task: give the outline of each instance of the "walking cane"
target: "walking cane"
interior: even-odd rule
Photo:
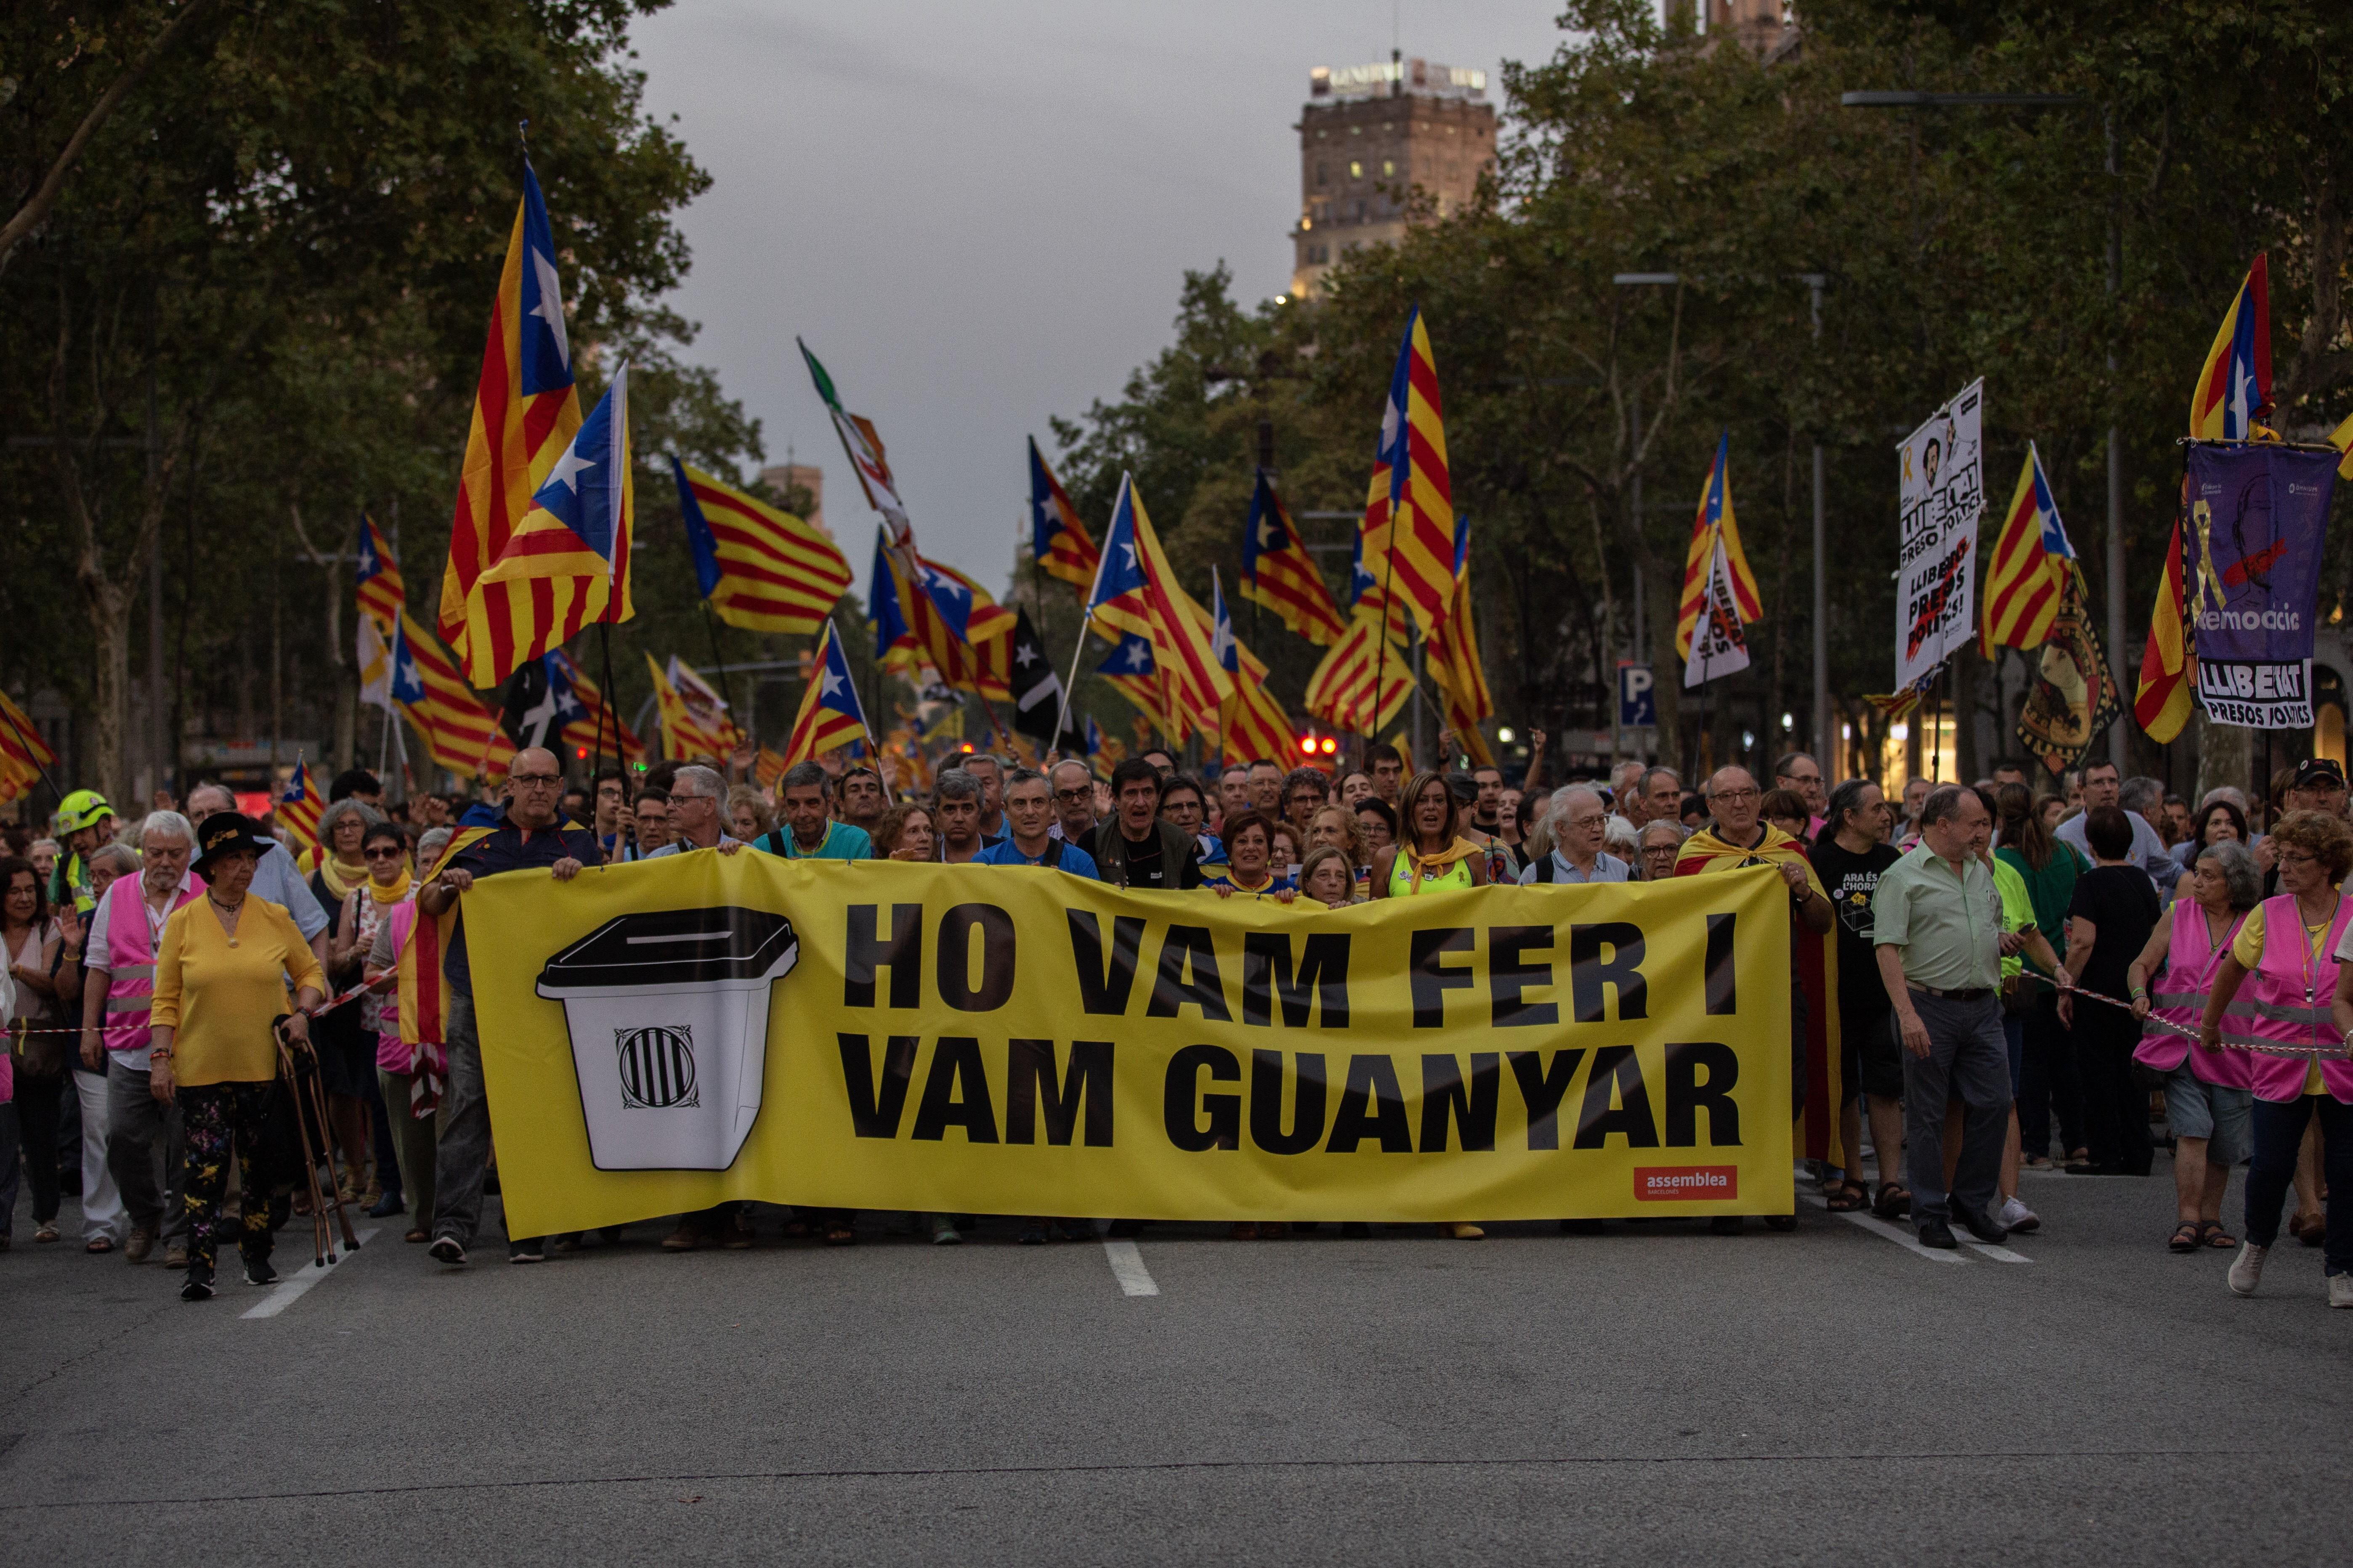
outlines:
[[[280,1054],[281,1069],[292,1098],[300,1145],[312,1200],[315,1266],[322,1267],[339,1261],[334,1235],[328,1227],[327,1209],[332,1207],[345,1252],[358,1249],[359,1244],[332,1174],[322,1187],[319,1175],[321,1157],[327,1145],[327,1120],[323,1091],[317,1074],[315,1052],[311,1052],[312,1069],[306,1085],[283,1027],[287,1015],[274,1018],[272,1027]]]

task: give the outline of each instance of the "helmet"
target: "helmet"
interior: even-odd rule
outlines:
[[[69,834],[94,826],[116,814],[102,795],[93,790],[79,790],[66,795],[60,804],[57,816],[58,831]]]

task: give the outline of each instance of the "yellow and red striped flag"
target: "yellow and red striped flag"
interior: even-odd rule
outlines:
[[[5,691],[0,691],[0,804],[20,797],[43,777],[43,769],[57,757],[35,723]]]
[[[1979,647],[1988,658],[2001,646],[2027,649],[2040,647],[2049,637],[2067,580],[2076,559],[2039,461],[2039,454],[2031,442],[2006,520],[1986,569]]]
[[[1364,568],[1408,609],[1426,637],[1442,615],[1451,591],[1454,525],[1450,473],[1437,374],[1424,320],[1416,305],[1410,312],[1384,412],[1375,481],[1387,470],[1386,507],[1368,504],[1359,554]]]
[[[773,793],[788,765],[785,757],[769,747],[760,746],[755,752],[753,770],[754,783],[763,792]]]
[[[1331,646],[1345,635],[1346,624],[1309,551],[1265,471],[1258,474],[1244,535],[1240,591],[1243,596],[1274,612],[1289,629],[1318,646]]]
[[[1482,765],[1492,765],[1493,759],[1479,725],[1494,714],[1494,703],[1484,673],[1472,616],[1469,563],[1469,527],[1467,516],[1459,519],[1454,585],[1446,614],[1427,644],[1427,666],[1446,699],[1447,725],[1461,746]]]
[[[634,466],[628,421],[628,368],[625,363],[533,497],[530,509],[480,578],[467,605],[469,630],[463,660],[470,683],[487,689],[572,638],[587,624],[626,622],[634,616],[630,567],[634,507]]]
[[[357,606],[361,613],[375,620],[384,629],[388,639],[406,606],[405,585],[393,552],[372,518],[364,518],[355,572]]]
[[[672,465],[701,593],[722,621],[746,630],[806,636],[818,631],[853,580],[841,551],[824,529],[776,508],[673,458]]]
[[[647,658],[651,673],[663,734],[663,755],[668,760],[683,761],[709,758],[723,763],[732,755],[740,737],[721,697],[699,674],[673,655],[666,670],[649,652]]]
[[[299,755],[297,765],[277,804],[276,820],[288,832],[304,873],[315,869],[315,861],[303,858],[306,853],[319,848],[319,823],[327,803],[309,773],[305,763]]]
[[[1189,730],[1212,731],[1232,683],[1217,658],[1210,616],[1180,587],[1130,477],[1124,474],[1103,548],[1103,560],[1091,595],[1089,614],[1093,622],[1147,638],[1159,670],[1168,685],[1171,717]]]
[[[1735,513],[1728,489],[1728,428],[1721,434],[1714,463],[1700,500],[1688,549],[1678,617],[1675,648],[1678,658],[1686,659],[1708,596],[1709,577],[1718,539],[1723,542],[1732,601],[1743,626],[1761,619],[1762,608],[1757,585],[1740,542]]]
[[[1303,701],[1306,711],[1341,730],[1358,734],[1377,733],[1395,718],[1411,693],[1413,681],[1405,649],[1391,640],[1384,648],[1377,617],[1358,614],[1343,637],[1327,652],[1308,682]],[[1377,702],[1374,700],[1376,680],[1379,689]]]
[[[2134,701],[2134,718],[2150,739],[2161,744],[2170,742],[2180,731],[2193,710],[2192,649],[2186,610],[2181,521],[2178,516],[2167,551],[2165,565],[2153,608]]]
[[[1031,437],[1029,441],[1032,519],[1032,557],[1041,570],[1084,591],[1092,585],[1101,556],[1071,500]]]
[[[502,778],[515,751],[495,715],[465,682],[453,658],[425,628],[405,614],[401,616],[394,647],[391,695],[396,708],[418,731],[434,763],[463,777]]]
[[[859,695],[835,628],[828,619],[815,650],[812,671],[790,734],[785,758],[788,766],[870,737]]]
[[[2195,384],[2189,414],[2189,436],[2196,439],[2244,440],[2255,438],[2256,422],[2273,409],[2266,253],[2258,251],[2214,338]]]
[[[553,237],[541,187],[527,161],[523,190],[494,302],[469,436],[438,615],[439,630],[460,659],[474,667],[470,625],[507,629],[530,619],[532,588],[527,584],[480,584],[532,509],[533,498],[581,426]],[[480,657],[510,672],[519,660],[491,648]]]

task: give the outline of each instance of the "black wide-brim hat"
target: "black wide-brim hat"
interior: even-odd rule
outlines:
[[[206,816],[197,831],[197,854],[191,868],[197,875],[208,877],[211,866],[221,856],[248,849],[259,858],[274,843],[253,819],[237,812],[221,812]]]

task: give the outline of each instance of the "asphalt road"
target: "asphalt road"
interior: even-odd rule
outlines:
[[[1715,1237],[1683,1222],[1613,1226],[1599,1238],[1507,1225],[1476,1244],[1440,1240],[1427,1227],[1235,1243],[1219,1226],[1153,1226],[1139,1243],[1018,1247],[1002,1226],[957,1249],[868,1233],[848,1250],[765,1239],[754,1251],[663,1255],[657,1224],[538,1267],[436,1268],[384,1220],[373,1242],[298,1296],[231,1286],[214,1302],[185,1306],[163,1268],[33,1245],[24,1207],[0,1268],[0,1563],[758,1562],[1691,1562],[2306,1563],[2340,1556],[2353,1507],[2353,1313],[2326,1310],[2319,1253],[2289,1246],[2253,1301],[2225,1291],[2226,1254],[2168,1255],[2171,1180],[2163,1154],[2154,1179],[2031,1178],[2043,1234],[1941,1261],[1810,1205],[1797,1234]],[[281,1232],[278,1262],[290,1282],[311,1271],[307,1226]]]

